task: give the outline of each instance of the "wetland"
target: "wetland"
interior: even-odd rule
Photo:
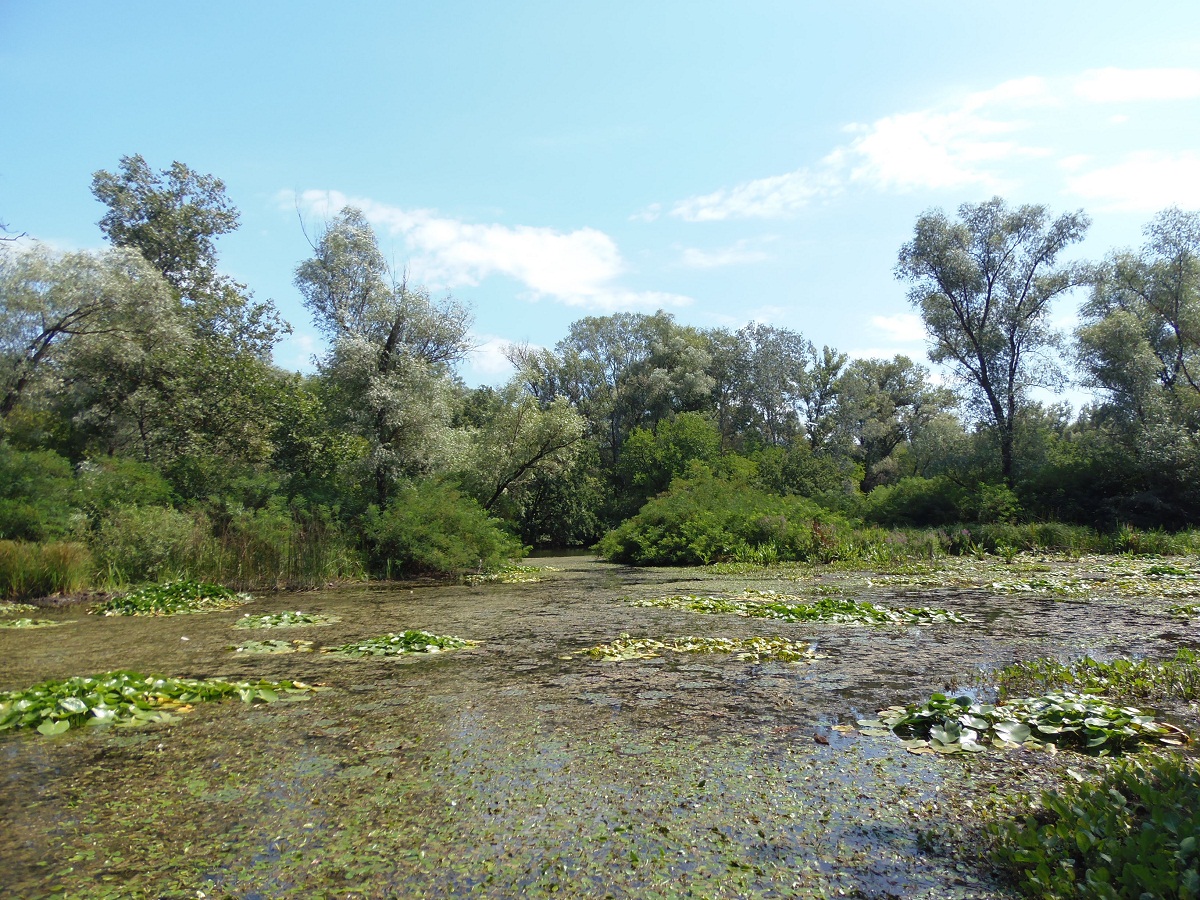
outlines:
[[[538,560],[512,580],[460,585],[358,585],[303,593],[259,594],[236,607],[185,616],[90,616],[71,606],[37,609],[36,618],[62,627],[0,629],[0,692],[46,681],[122,670],[242,683],[299,681],[322,688],[290,703],[205,702],[142,728],[76,728],[48,737],[29,729],[1,732],[0,863],[9,895],[24,898],[376,898],[437,896],[1002,898],[1019,896],[980,852],[987,822],[1020,813],[1012,796],[1100,775],[1110,764],[1104,757],[1023,745],[966,753],[925,753],[870,723],[882,711],[944,694],[995,703],[998,669],[1028,660],[1168,659],[1200,645],[1200,621],[1185,614],[1200,596],[1200,569],[1193,558],[1022,557],[951,558],[875,571],[802,565],[635,569],[578,556]],[[1173,730],[1196,734],[1200,721],[1194,697],[1150,705]],[[275,652],[239,653],[248,620],[270,623]],[[852,605],[923,613],[878,621],[845,620]],[[374,637],[414,652],[346,653]],[[797,615],[835,598],[841,620]],[[755,604],[788,610],[786,616],[758,614]]]

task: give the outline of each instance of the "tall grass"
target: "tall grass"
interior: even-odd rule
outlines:
[[[72,542],[40,543],[4,540],[0,542],[0,598],[11,600],[47,596],[59,593],[74,593],[89,587],[93,572],[93,560],[86,546]]]

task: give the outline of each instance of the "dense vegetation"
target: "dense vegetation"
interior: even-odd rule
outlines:
[[[437,299],[392,272],[363,213],[345,208],[312,236],[312,255],[295,269],[295,283],[327,343],[313,374],[286,373],[271,362],[272,347],[289,329],[274,306],[220,271],[215,240],[237,228],[238,215],[220,181],[177,162],[160,173],[135,155],[94,176],[92,192],[106,210],[99,227],[113,248],[103,253],[58,253],[26,240],[0,243],[0,595],[11,598],[188,577],[240,587],[308,586],[346,578],[494,571],[529,546],[592,546],[636,564],[833,559],[910,540],[896,528],[934,529],[919,540],[948,552],[1002,551],[1024,538],[1076,534],[1085,545],[1193,526],[1200,515],[1200,214],[1166,210],[1147,224],[1145,245],[1091,264],[1057,262],[1088,228],[1082,212],[1053,219],[1042,206],[1009,207],[999,200],[921,216],[895,268],[926,324],[933,359],[953,371],[960,393],[939,386],[924,367],[905,357],[854,360],[790,330],[753,322],[738,330],[684,326],[663,312],[582,318],[554,348],[513,347],[514,379],[504,387],[467,389],[455,371],[470,349],[470,312],[451,297]],[[1033,400],[1033,388],[1058,386],[1071,370],[1096,391],[1094,403],[1077,412]],[[1072,289],[1089,291],[1073,344],[1049,326],[1053,302]],[[1012,540],[985,546],[982,529],[1011,529]],[[1037,532],[1040,521],[1080,527]]]

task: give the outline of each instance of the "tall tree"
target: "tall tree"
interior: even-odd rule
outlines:
[[[1087,265],[1055,265],[1060,252],[1083,238],[1090,221],[1082,211],[1052,219],[1044,206],[1024,205],[1011,210],[999,196],[986,202],[959,206],[957,221],[951,222],[941,210],[931,210],[918,218],[913,239],[901,248],[895,275],[910,284],[909,300],[922,314],[930,344],[930,359],[947,365],[969,386],[971,402],[998,437],[1003,480],[1013,485],[1014,433],[1017,414],[1031,386],[1053,384],[1059,371],[1047,352],[1056,349],[1059,338],[1048,321],[1053,299],[1091,279]]]
[[[181,162],[173,162],[171,168],[155,173],[141,155],[122,156],[117,174],[102,169],[93,174],[92,194],[108,208],[98,225],[112,245],[135,249],[172,284],[200,337],[223,338],[237,351],[248,350],[266,359],[279,334],[289,331],[270,301],[255,301],[245,285],[219,273],[215,239],[237,229],[239,213],[226,196],[224,183],[214,176],[197,173]]]
[[[374,232],[360,210],[348,207],[326,225],[313,247],[313,257],[296,267],[295,282],[318,326],[331,340],[331,348],[319,365],[343,426],[368,441],[370,469],[378,502],[386,502],[396,479],[452,466],[463,448],[456,448],[450,426],[454,400],[452,367],[470,351],[470,311],[452,298],[434,302],[426,291],[409,288],[404,279],[395,279],[380,253]]]

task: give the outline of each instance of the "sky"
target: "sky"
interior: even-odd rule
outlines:
[[[295,267],[311,252],[305,235],[346,204],[363,209],[393,265],[438,296],[448,292],[473,308],[476,352],[460,372],[468,384],[501,383],[511,374],[503,350],[512,342],[552,347],[579,317],[663,309],[690,326],[737,328],[753,320],[788,328],[855,356],[926,355],[922,327],[892,269],[921,212],[1003,196],[1010,204],[1042,203],[1054,214],[1083,208],[1094,222],[1072,257],[1097,260],[1115,248],[1138,247],[1146,221],[1168,205],[1200,210],[1200,2],[1055,2],[675,2],[306,2],[0,2],[0,222],[61,249],[101,248],[101,205],[90,195],[91,174],[140,153],[155,170],[177,161],[220,178],[241,214],[240,229],[218,241],[222,269],[277,305],[295,330],[275,351],[280,366],[307,370],[323,346],[291,281]],[[1079,294],[1056,308],[1057,324],[1070,329]]]

